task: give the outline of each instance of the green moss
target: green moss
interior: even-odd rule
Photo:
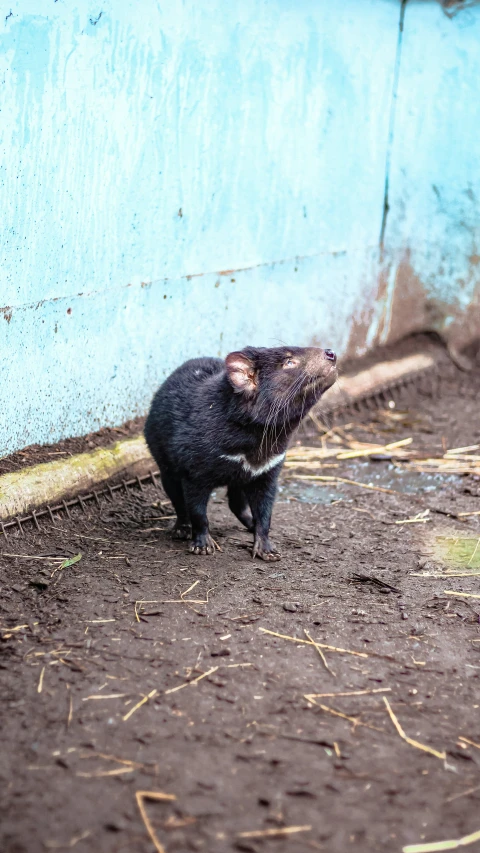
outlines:
[[[435,539],[435,545],[436,557],[447,565],[448,568],[461,568],[471,570],[480,570],[480,537],[473,537],[437,536]]]

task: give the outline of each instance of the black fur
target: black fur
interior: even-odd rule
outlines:
[[[278,460],[269,470],[258,470],[285,452],[290,436],[310,409],[336,378],[335,355],[330,350],[279,347],[272,349],[249,347],[240,352],[232,353],[225,359],[201,358],[188,361],[172,373],[156,393],[145,426],[146,442],[160,470],[163,486],[174,507],[177,517],[173,533],[176,538],[191,539],[190,552],[197,554],[213,553],[216,546],[208,531],[207,504],[212,491],[219,486],[227,486],[229,507],[246,528],[254,533],[253,555],[269,560],[280,558],[268,538],[277,482],[283,459]],[[228,460],[226,456],[242,456],[242,461]]]

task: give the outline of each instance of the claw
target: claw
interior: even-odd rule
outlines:
[[[175,524],[171,534],[173,539],[182,540],[187,540],[191,538],[192,533],[191,526],[187,524]]]
[[[281,559],[281,555],[272,546],[268,540],[265,542],[256,539],[252,549],[252,558],[254,559],[258,557],[263,560],[269,562],[277,561]]]
[[[281,558],[281,554],[275,551],[270,551],[272,552],[264,552],[260,555],[262,560],[269,562],[279,561]]]
[[[213,540],[209,534],[205,537],[200,537],[197,539],[192,541],[189,547],[189,552],[195,555],[211,555],[215,553],[215,545]]]

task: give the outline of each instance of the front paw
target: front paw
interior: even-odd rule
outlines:
[[[271,562],[280,560],[281,556],[279,552],[275,550],[268,539],[263,539],[259,537],[255,537],[252,553],[253,558],[258,557],[265,561]]]
[[[192,533],[192,529],[190,524],[186,523],[180,523],[177,521],[174,526],[171,533],[172,539],[183,540],[187,540],[191,539]]]
[[[194,538],[189,547],[190,553],[197,555],[212,555],[215,551],[215,543],[209,533],[198,535]]]

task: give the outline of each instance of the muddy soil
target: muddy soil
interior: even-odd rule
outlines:
[[[335,471],[340,476],[388,491],[296,479],[296,471],[286,473],[275,510],[272,538],[283,554],[275,565],[251,560],[249,536],[229,513],[221,492],[212,498],[209,519],[220,550],[212,557],[193,557],[167,534],[170,510],[161,493],[152,486],[71,514],[2,540],[0,561],[1,801],[0,849],[5,853],[33,853],[56,850],[101,853],[143,853],[183,851],[276,853],[401,851],[407,845],[461,837],[480,829],[480,547],[480,515],[459,515],[480,511],[478,478],[419,474],[400,470],[387,461],[344,460]],[[388,410],[366,414],[348,429],[350,437],[387,443],[413,435],[413,447],[438,454],[443,448],[479,444],[480,373],[463,378],[455,374],[443,383],[440,400],[417,395],[396,421]],[[168,794],[171,800],[145,800],[143,818],[137,802],[140,791]],[[458,541],[472,545],[458,557]],[[428,510],[421,521],[402,523]],[[448,595],[446,591],[468,593],[476,597]],[[157,844],[148,836],[145,814]]]

